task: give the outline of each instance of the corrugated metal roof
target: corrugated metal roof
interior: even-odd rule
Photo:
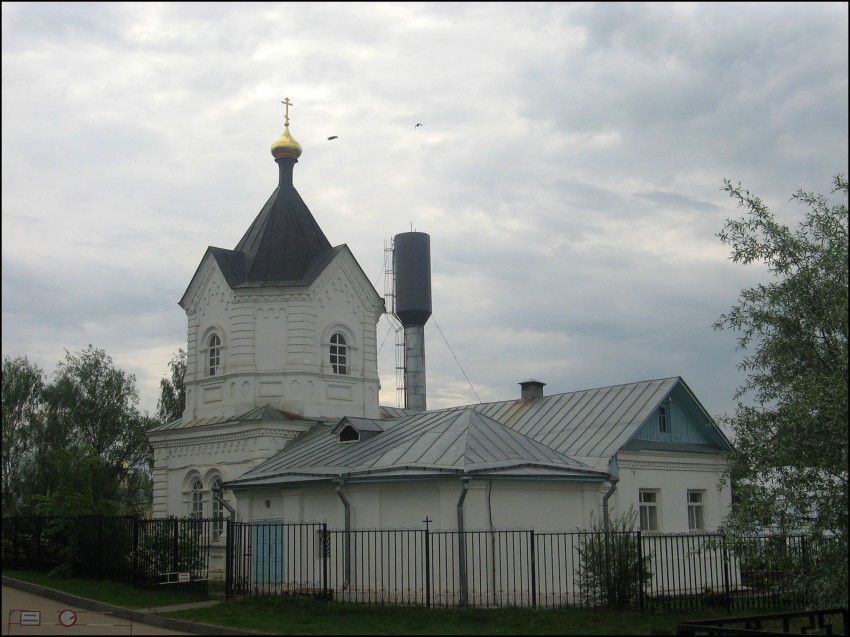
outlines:
[[[262,405],[242,414],[230,417],[220,416],[185,420],[181,418],[153,428],[147,432],[153,432],[194,428],[229,423],[235,423],[249,421],[290,421],[310,422],[299,415],[277,409],[269,405]]]
[[[338,423],[334,429],[334,433],[337,433],[348,424],[352,426],[359,431],[378,432],[383,431],[385,427],[380,421],[358,417],[345,417]]]
[[[276,483],[278,477],[282,483],[302,482],[340,475],[360,479],[385,479],[389,477],[421,477],[425,475],[460,474],[476,472],[497,475],[556,477],[562,478],[575,477],[603,480],[606,475],[500,424],[472,409],[431,412],[423,412],[394,421],[379,421],[384,431],[378,435],[358,442],[340,443],[335,433],[336,426],[323,425],[314,427],[275,456],[227,485],[233,487]]]
[[[567,456],[580,457],[610,458],[634,433],[681,380],[679,376],[547,396],[524,400],[520,399],[481,404],[451,409],[464,409],[471,408],[512,429]]]
[[[279,184],[233,250],[209,246],[207,253],[212,255],[230,288],[273,287],[296,287],[310,285],[343,246],[332,247],[319,225],[293,185],[290,172],[286,178],[282,177]],[[197,270],[179,303],[185,309],[189,291],[198,274]],[[293,169],[290,165],[284,171]]]
[[[268,200],[234,250],[245,254],[245,278],[244,283],[266,285],[282,281],[298,281],[304,279],[314,261],[323,257],[332,247],[301,197],[291,184],[281,183]]]

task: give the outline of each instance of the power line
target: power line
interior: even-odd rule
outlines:
[[[445,343],[458,365],[458,366],[466,379],[469,385],[479,404],[482,402],[475,389],[448,342],[443,333],[432,314],[431,320],[437,328]]]
[[[380,346],[378,347],[377,354],[381,354],[380,353],[391,331],[398,332],[399,328],[395,325],[389,314],[386,313],[382,316],[387,317],[388,329],[382,341]]]

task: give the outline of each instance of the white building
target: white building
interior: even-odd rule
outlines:
[[[330,528],[419,527],[426,517],[441,529],[532,528],[536,530],[571,530],[589,525],[591,513],[638,511],[644,531],[681,532],[716,529],[731,503],[729,487],[718,487],[729,442],[681,378],[675,377],[546,396],[539,381],[525,381],[519,399],[433,411],[412,411],[379,406],[376,325],[386,307],[346,245],[332,247],[292,184],[292,175],[302,149],[289,133],[288,111],[284,133],[271,147],[279,169],[279,185],[233,250],[209,247],[180,302],[188,318],[188,360],[185,410],[181,419],[148,432],[154,451],[154,516],[219,515],[228,506],[243,520],[325,521]],[[223,483],[224,504],[213,496]]]

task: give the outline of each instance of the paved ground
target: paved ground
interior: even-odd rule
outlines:
[[[213,601],[137,611],[119,608],[3,576],[2,595],[2,635],[62,635],[70,637],[74,635],[180,635],[203,634],[242,635],[259,634],[175,620],[162,617],[157,613],[189,607],[201,607],[222,603]],[[64,610],[74,611],[75,620],[72,626],[66,626],[60,623],[60,613]],[[26,625],[37,621],[40,625]]]

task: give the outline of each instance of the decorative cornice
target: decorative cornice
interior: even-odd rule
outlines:
[[[310,295],[303,291],[280,292],[281,288],[270,288],[270,292],[266,294],[260,293],[252,287],[250,292],[246,292],[244,288],[237,288],[233,290],[234,294],[234,303],[260,303],[277,302],[304,301],[310,301]],[[298,288],[300,291],[304,288]]]
[[[686,471],[693,471],[697,470],[706,471],[716,471],[721,472],[727,469],[729,465],[718,463],[707,463],[681,462],[657,460],[630,460],[618,458],[618,465],[620,469],[635,469],[656,470],[660,469]]]
[[[301,431],[263,428],[259,429],[248,429],[240,432],[224,434],[197,435],[197,428],[186,430],[173,430],[185,434],[179,438],[170,437],[157,440],[151,440],[151,445],[154,449],[162,448],[188,446],[246,440],[264,436],[271,438],[283,438],[290,439],[295,437]]]

